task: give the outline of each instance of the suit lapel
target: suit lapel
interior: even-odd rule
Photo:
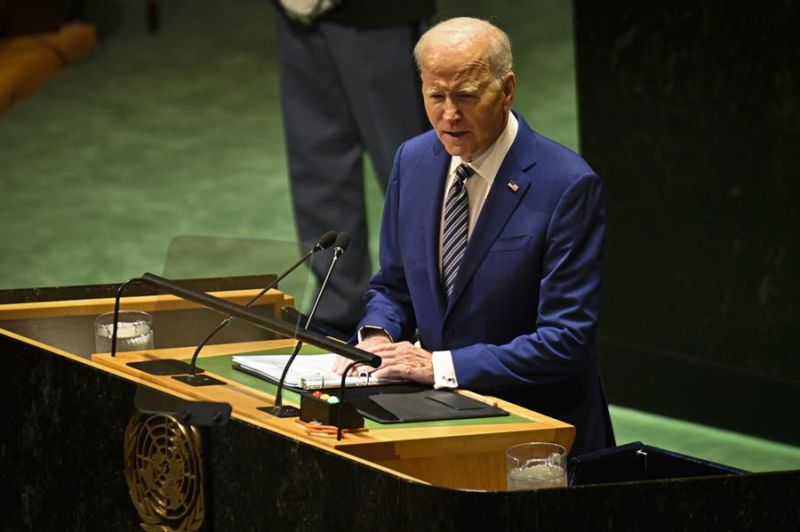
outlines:
[[[432,190],[436,193],[422,195],[419,206],[419,212],[424,218],[422,227],[426,228],[424,236],[426,269],[432,298],[436,303],[438,314],[443,315],[445,308],[445,301],[441,287],[439,263],[439,247],[441,211],[445,184],[451,156],[444,150],[442,145],[437,142],[433,148],[433,160],[430,165],[421,164],[419,168],[425,168],[428,174],[423,177],[424,182],[420,184],[421,190]],[[431,187],[432,182],[437,184]]]
[[[535,135],[519,118],[520,128],[518,134],[496,176],[469,241],[447,308],[447,314],[457,302],[491,247],[531,185],[529,176],[524,172],[535,163],[530,147],[535,144]],[[521,147],[526,144],[527,150]]]

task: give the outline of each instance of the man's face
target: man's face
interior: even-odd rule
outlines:
[[[452,156],[459,156],[469,163],[488,149],[500,135],[505,127],[515,88],[515,76],[511,71],[500,81],[493,77],[488,64],[481,56],[480,43],[475,43],[467,49],[456,51],[433,47],[424,51],[421,58],[421,73],[423,98],[426,111],[429,120],[448,153]]]

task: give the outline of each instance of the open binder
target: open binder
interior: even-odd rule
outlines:
[[[331,353],[321,354],[302,354],[296,357],[284,381],[284,386],[297,390],[309,390],[333,388],[341,387],[341,376],[331,370],[338,355]],[[278,383],[284,368],[290,356],[282,354],[254,355],[237,355],[232,358],[232,367],[236,369],[273,382]],[[402,379],[375,378],[365,372],[359,375],[346,378],[346,387],[383,385],[388,384],[402,382]]]

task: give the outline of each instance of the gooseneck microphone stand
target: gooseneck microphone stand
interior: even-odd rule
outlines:
[[[298,340],[294,350],[284,366],[277,388],[274,405],[270,407],[262,407],[258,409],[282,418],[299,416],[300,409],[290,406],[284,406],[282,403],[282,394],[286,378],[291,365],[300,351],[303,344],[302,340]],[[338,260],[347,248],[350,240],[348,235],[343,232],[338,235],[335,245],[332,259],[326,274],[320,286],[317,296],[305,323],[304,330],[308,331],[313,317],[316,311],[334,268]]]
[[[266,292],[275,287],[287,276],[304,263],[314,254],[322,250],[329,248],[334,242],[337,236],[336,232],[332,231],[328,231],[319,239],[317,243],[284,272],[269,284],[247,303],[243,307],[248,308],[261,298]],[[214,384],[224,384],[224,382],[212,379],[217,382],[209,382],[209,377],[197,375],[197,361],[200,352],[211,339],[230,324],[235,318],[231,314],[223,320],[199,343],[194,352],[191,361],[191,368],[189,376],[185,376],[175,377],[175,379],[186,383],[195,386]]]
[[[234,319],[234,315],[228,315],[197,347],[194,352],[190,364],[173,359],[156,360],[138,363],[137,368],[149,373],[163,375],[174,375],[175,379],[194,386],[204,386],[218,384],[225,384],[224,382],[201,374],[204,370],[197,368],[197,359],[202,348],[218,333],[230,324]],[[266,293],[318,251],[329,248],[335,241],[337,233],[333,231],[329,231],[320,237],[317,243],[285,271],[264,288],[243,307],[249,308]],[[112,337],[112,356],[116,356],[116,346],[119,300],[126,287],[134,282],[146,282],[141,278],[134,278],[123,283],[117,291]]]

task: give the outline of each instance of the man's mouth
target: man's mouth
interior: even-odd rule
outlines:
[[[466,131],[443,131],[444,134],[455,138],[460,138],[464,136],[469,132]]]

